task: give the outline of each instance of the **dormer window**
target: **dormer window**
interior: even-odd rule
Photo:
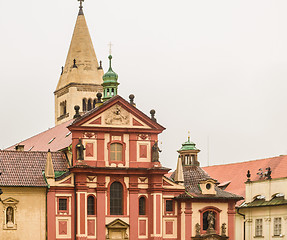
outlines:
[[[258,195],[254,197],[254,200],[265,200],[265,196],[261,195]]]
[[[216,193],[215,187],[217,182],[215,181],[217,180],[211,179],[206,179],[208,180],[204,180],[200,182],[200,189],[203,195],[204,194],[215,195]]]

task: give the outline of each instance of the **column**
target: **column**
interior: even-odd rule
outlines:
[[[96,188],[97,194],[97,225],[96,223],[97,229],[97,240],[105,240],[106,234],[105,220],[106,206],[106,202],[105,195],[106,191],[105,184],[105,176],[98,176],[97,179],[97,190]]]
[[[190,202],[186,202],[185,205],[185,240],[190,240],[192,235],[192,212],[193,214],[192,209],[192,203]]]
[[[227,210],[228,216],[228,232],[229,240],[235,240],[235,213],[236,215],[235,208],[235,202],[229,202],[228,205],[228,212]]]
[[[139,222],[138,217],[139,211],[138,186],[138,177],[130,177],[129,190],[129,205],[130,225],[130,239],[138,239],[138,226]]]

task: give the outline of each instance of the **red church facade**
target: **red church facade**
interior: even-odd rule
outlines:
[[[228,228],[227,235],[234,240],[235,203],[240,197],[231,194],[221,195],[223,191],[215,190],[199,195],[190,191],[182,184],[164,176],[170,171],[163,167],[158,160],[157,136],[165,129],[155,121],[154,115],[150,118],[141,112],[136,107],[119,96],[115,96],[104,103],[100,103],[96,108],[78,118],[68,126],[72,137],[72,153],[73,157],[69,171],[59,177],[46,179],[50,185],[47,197],[48,229],[48,239],[66,240],[71,239],[99,239],[189,239],[198,235],[206,235],[207,231],[203,229],[203,219],[204,213],[210,211],[214,212],[216,224],[214,234],[222,235],[221,226],[224,222]],[[197,174],[200,169],[191,170],[192,166],[183,164],[184,184],[188,185],[188,179],[193,177],[193,173]],[[200,184],[211,184],[211,190],[216,187],[215,180],[200,175]],[[202,226],[200,232],[196,232],[196,223]],[[194,213],[193,205],[197,211]]]
[[[76,120],[69,127],[72,137],[72,147],[73,157],[69,174],[56,181],[51,180],[48,195],[48,236],[57,239],[71,239],[74,235],[79,239],[104,239],[108,236],[122,236],[118,239],[163,239],[163,232],[174,237],[168,239],[178,239],[180,232],[176,230],[179,219],[173,198],[185,192],[184,187],[174,183],[163,176],[168,173],[169,169],[162,167],[159,161],[152,162],[152,148],[158,140],[158,134],[162,132],[164,128],[141,112],[137,108],[120,97],[116,96],[90,112]],[[80,138],[83,146],[83,159],[80,160],[78,147]],[[166,204],[171,209],[165,209]],[[170,201],[171,203],[163,204]]]

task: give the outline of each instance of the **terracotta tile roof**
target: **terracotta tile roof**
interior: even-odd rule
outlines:
[[[202,194],[199,186],[199,182],[205,180],[212,179],[201,167],[197,166],[184,166],[183,168],[184,180],[184,185],[186,189],[187,193],[178,196],[178,198],[188,198],[192,197],[195,198],[216,199],[235,199],[240,200],[241,196],[225,191],[215,186],[216,194],[214,195],[210,195]],[[172,179],[174,176],[174,172],[171,176]]]
[[[282,156],[250,161],[230,164],[205,167],[202,168],[212,177],[216,179],[221,183],[229,181],[231,183],[227,186],[226,190],[235,194],[240,195],[245,197],[245,185],[244,183],[247,179],[246,175],[248,170],[250,170],[251,176],[251,181],[259,180],[259,175],[257,175],[258,171],[261,167],[265,172],[267,167],[270,167],[272,171],[271,177],[276,178],[287,177],[287,155],[282,155]]]
[[[32,137],[25,140],[6,149],[7,150],[15,150],[15,146],[18,145],[24,145],[24,150],[27,151],[48,151],[49,148],[52,151],[57,151],[65,148],[69,146],[72,142],[72,138],[71,134],[69,135],[70,130],[66,127],[74,120],[70,120],[66,122],[49,129]]]
[[[0,153],[0,172],[2,173],[0,176],[0,186],[23,186],[46,187],[47,185],[45,181],[42,173],[45,168],[46,161],[47,157],[47,152],[24,152],[1,150]],[[51,152],[54,169],[56,171],[68,171],[68,164],[64,154],[60,152]]]

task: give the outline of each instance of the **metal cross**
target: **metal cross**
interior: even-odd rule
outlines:
[[[83,0],[78,0],[80,3],[80,8],[82,9],[83,8],[82,3],[85,1]]]
[[[112,48],[113,44],[111,42],[108,44],[109,48],[109,53],[111,56],[112,52]]]

